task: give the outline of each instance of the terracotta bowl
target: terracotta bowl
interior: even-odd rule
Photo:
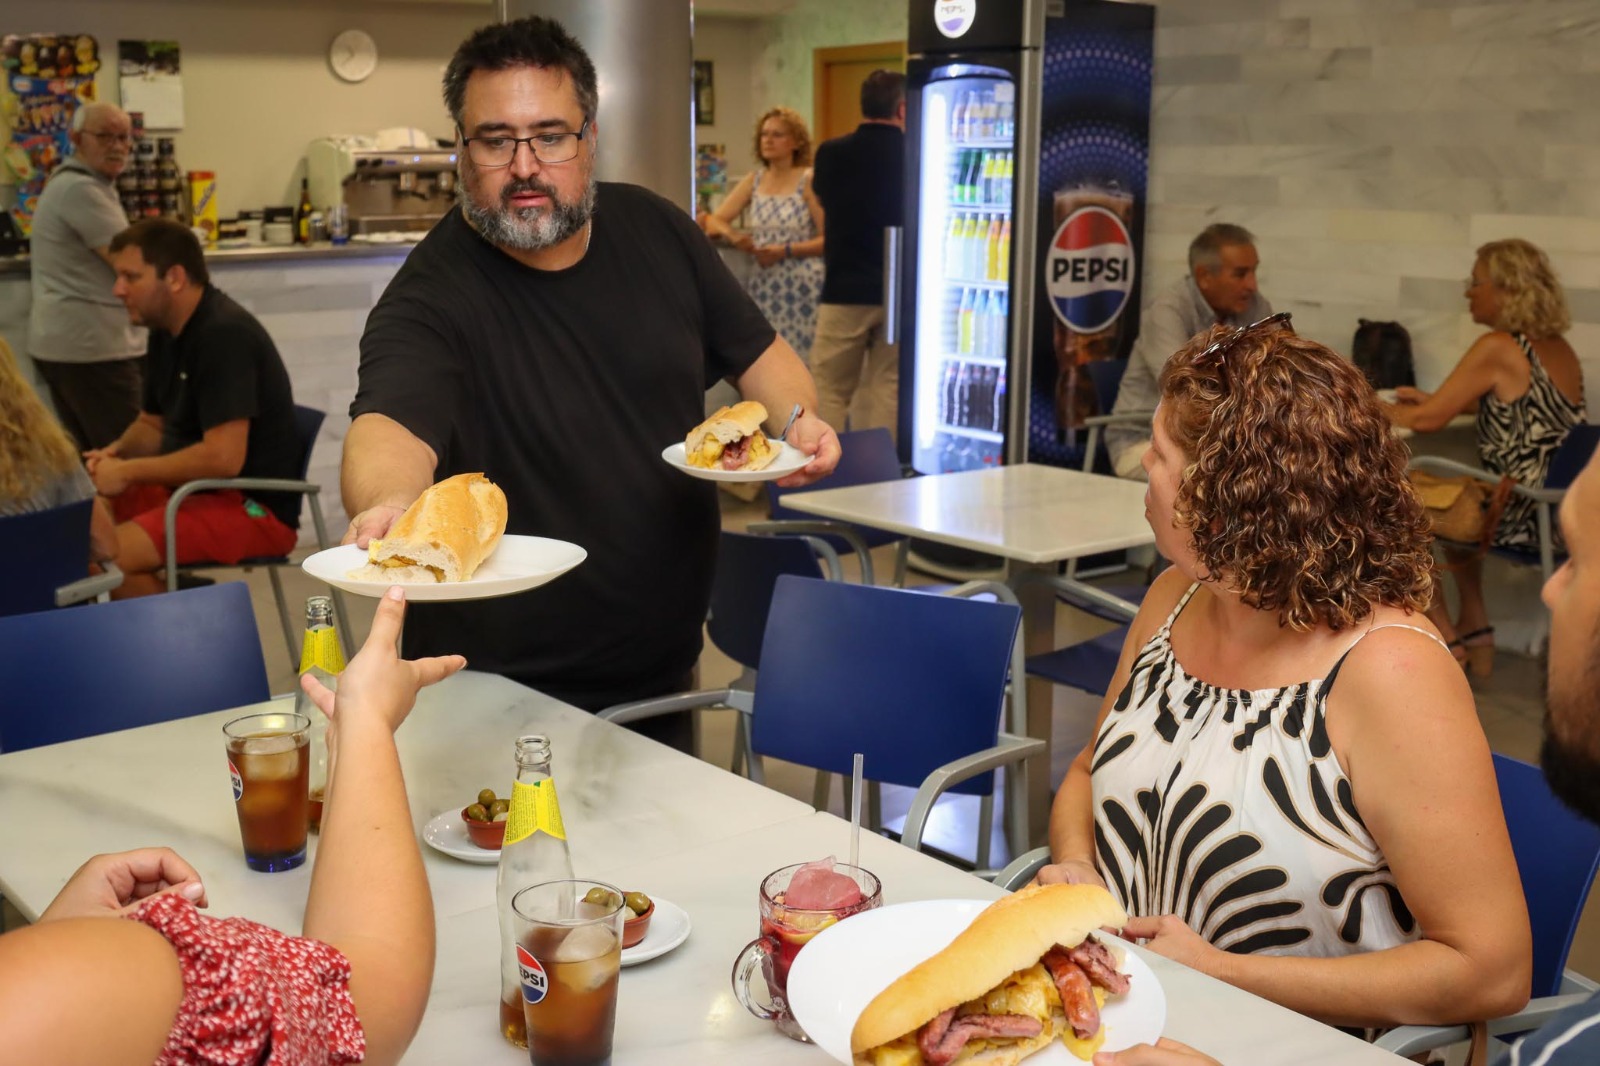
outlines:
[[[653,899],[648,910],[642,914],[625,920],[622,945],[625,949],[631,947],[642,941],[646,936],[655,908],[655,903]]]
[[[474,845],[485,850],[499,850],[502,846],[506,822],[480,821],[468,819],[463,808],[461,816],[466,826],[469,838]]]

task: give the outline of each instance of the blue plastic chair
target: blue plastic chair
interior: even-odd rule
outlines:
[[[766,482],[771,521],[751,523],[748,529],[755,533],[775,532],[820,535],[837,551],[854,550],[860,559],[863,584],[875,584],[875,575],[869,550],[893,543],[897,548],[893,585],[904,587],[909,541],[904,534],[825,519],[783,506],[782,499],[791,492],[838,488],[900,480],[903,476],[903,470],[889,429],[879,428],[840,433],[841,459],[835,470],[825,481],[799,489],[781,489],[773,482]]]
[[[114,566],[108,566],[105,573],[91,576],[87,573],[90,554],[90,523],[93,501],[89,499],[47,510],[0,517],[0,557],[8,560],[6,580],[0,584],[0,617],[42,611],[105,595],[122,583],[122,573]]]
[[[51,611],[0,618],[0,742],[0,751],[16,751],[264,701],[270,696],[260,640],[247,587],[238,581],[63,611]]]
[[[786,576],[777,578],[753,695],[727,689],[661,698],[607,709],[600,716],[619,723],[699,707],[730,706],[748,717],[747,763],[751,779],[763,781],[761,756],[769,756],[835,773],[851,774],[853,752],[863,752],[868,779],[917,788],[902,831],[903,844],[919,847],[933,803],[947,791],[993,797],[995,768],[1008,766],[1009,795],[1026,795],[1026,759],[1045,750],[1043,742],[1001,731],[1007,676],[1013,662],[1021,612],[1015,605]],[[1012,839],[1026,839],[1027,803],[1009,803]]]
[[[1055,684],[1084,691],[1096,696],[1105,696],[1112,679],[1130,628],[1123,624],[1090,639],[1027,658],[1025,668],[1027,675],[1044,678]]]

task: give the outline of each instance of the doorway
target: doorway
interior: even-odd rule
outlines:
[[[813,144],[854,132],[860,121],[860,88],[867,76],[877,69],[905,70],[905,41],[890,41],[881,43],[814,49],[814,73]]]

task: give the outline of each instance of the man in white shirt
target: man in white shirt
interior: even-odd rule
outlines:
[[[115,277],[107,247],[113,237],[128,227],[114,181],[126,166],[132,149],[132,124],[127,114],[113,104],[92,103],[77,109],[70,135],[75,151],[51,176],[38,200],[31,232],[32,303],[26,348],[48,388],[59,417],[82,449],[102,448],[114,441],[139,414],[145,331],[132,326],[125,308],[112,292]]]
[[[1259,262],[1252,233],[1240,226],[1218,222],[1206,228],[1191,243],[1188,254],[1189,273],[1159,293],[1141,315],[1139,335],[1126,367],[1111,414],[1153,410],[1159,399],[1159,375],[1169,357],[1194,335],[1217,324],[1242,326],[1272,315],[1271,305],[1257,290],[1256,273]],[[1115,472],[1120,477],[1143,480],[1142,459],[1150,444],[1150,431],[1147,425],[1107,426],[1105,437]]]

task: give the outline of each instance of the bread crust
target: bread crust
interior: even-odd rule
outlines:
[[[369,565],[362,574],[385,569],[392,581],[421,581],[438,571],[440,580],[451,582],[468,580],[499,543],[507,523],[507,504],[503,491],[481,473],[464,473],[442,480],[423,492],[391,527],[384,538],[373,540],[369,547]],[[408,560],[404,567],[380,567],[386,560]]]
[[[766,420],[768,412],[763,405],[754,401],[743,401],[730,407],[724,405],[703,422],[688,432],[685,443],[686,452],[691,454],[701,447],[708,435],[725,445],[757,432]]]
[[[1032,966],[1056,944],[1071,948],[1082,942],[1092,930],[1105,926],[1122,927],[1128,916],[1107,890],[1099,886],[1057,884],[1029,886],[990,905],[943,950],[923,961],[878,994],[863,1011],[852,1030],[851,1049],[855,1055],[915,1031],[946,1010],[985,995],[1017,971]]]

